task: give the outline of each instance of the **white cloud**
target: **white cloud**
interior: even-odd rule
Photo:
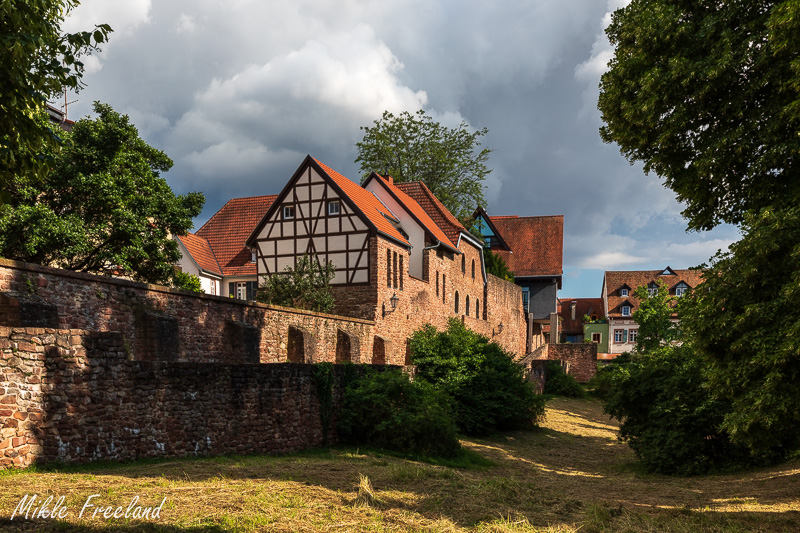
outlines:
[[[178,34],[189,34],[194,33],[198,29],[198,25],[196,20],[193,16],[183,13],[182,12],[176,23],[175,30]]]
[[[109,24],[115,32],[111,34],[112,40],[121,36],[130,36],[137,27],[150,21],[151,0],[126,0],[122,1],[106,0],[82,0],[79,6],[70,12],[63,25],[62,29],[66,32],[88,31],[100,24]]]

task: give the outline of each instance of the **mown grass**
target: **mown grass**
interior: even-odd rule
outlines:
[[[800,463],[795,462],[767,469],[716,476],[673,478],[642,473],[629,449],[615,439],[616,426],[605,417],[597,400],[555,398],[548,403],[548,417],[541,431],[509,433],[487,439],[464,439],[468,453],[455,461],[438,464],[363,449],[337,448],[310,451],[283,457],[227,457],[41,467],[0,473],[0,528],[4,531],[338,531],[615,532],[682,532],[800,531]],[[144,505],[155,505],[167,498],[158,521],[77,518],[81,506],[92,493],[98,505],[127,505],[136,494]],[[70,512],[67,520],[8,520],[15,506],[26,493],[42,495],[64,495]]]

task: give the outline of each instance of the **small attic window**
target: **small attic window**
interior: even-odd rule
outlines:
[[[627,288],[624,288],[620,289],[620,296],[621,296],[625,297],[629,295],[629,291]]]
[[[287,204],[282,206],[282,215],[284,220],[290,220],[295,218],[295,206],[291,204]]]
[[[256,261],[256,251],[255,249],[251,249],[251,257],[250,261],[251,263],[255,263]]]
[[[331,200],[327,202],[327,215],[332,216],[339,215],[340,211],[340,204],[339,200]]]
[[[675,294],[678,298],[682,296],[688,291],[690,287],[685,282],[681,282],[675,289]]]
[[[627,305],[625,305],[621,307],[621,312],[622,316],[631,316],[631,306]]]

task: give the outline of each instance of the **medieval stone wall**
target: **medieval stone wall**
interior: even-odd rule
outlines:
[[[0,326],[82,330],[120,333],[128,358],[141,361],[173,361],[217,363],[275,363],[288,361],[290,338],[303,340],[301,347],[294,341],[293,348],[300,362],[336,361],[337,344],[344,338],[350,345],[350,362],[371,363],[371,347],[374,325],[372,321],[247,302],[230,298],[188,292],[112,278],[78,273],[0,259]]]
[[[597,373],[597,345],[594,343],[581,343],[579,344],[551,344],[547,345],[547,359],[552,360],[559,360],[565,362],[568,374],[574,377],[579,383],[586,383]]]
[[[246,453],[286,453],[322,444],[323,440],[320,407],[313,378],[314,366],[287,363],[270,365],[130,361],[123,336],[115,332],[96,332],[74,329],[0,327],[0,467],[24,467],[39,461],[84,461],[98,459],[133,459],[149,457]],[[333,407],[334,418],[340,404],[344,366],[334,366]],[[335,442],[335,423],[331,424],[328,437]]]

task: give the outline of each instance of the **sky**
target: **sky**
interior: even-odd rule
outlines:
[[[82,31],[104,22],[115,30],[100,52],[84,58],[86,89],[68,96],[68,116],[72,121],[92,114],[92,102],[98,100],[129,116],[146,142],[166,152],[175,164],[164,176],[177,194],[200,190],[206,196],[206,208],[194,222],[197,229],[230,198],[278,193],[308,153],[352,179],[359,181],[355,144],[385,109],[397,113],[422,109],[444,125],[489,129],[481,143],[493,150],[488,163],[492,171],[485,183],[489,215],[565,215],[562,297],[600,297],[604,271],[696,267],[740,237],[735,227],[724,225],[709,232],[687,233],[680,203],[657,175],[645,175],[640,164],[630,164],[615,145],[602,143],[598,131],[602,122],[597,106],[599,80],[614,52],[603,33],[614,11],[628,0],[504,0],[497,2],[466,0],[337,0],[258,1],[254,0],[83,0],[64,23],[64,31]]]

